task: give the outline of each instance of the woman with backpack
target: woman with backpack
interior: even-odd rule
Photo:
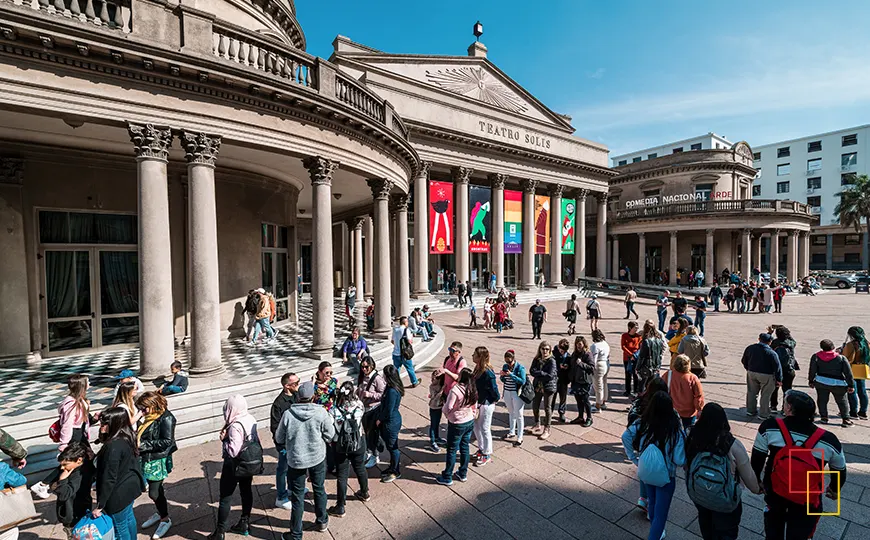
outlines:
[[[649,379],[645,389],[631,404],[628,411],[626,427],[630,426],[640,418],[652,397],[656,392],[661,391],[668,393],[669,389],[666,382],[657,374]],[[645,512],[647,511],[648,501],[648,496],[646,488],[644,484],[640,481],[639,490],[639,497],[637,501],[636,506]]]
[[[569,379],[571,386],[571,392],[574,396],[578,407],[578,417],[570,423],[579,424],[585,427],[590,427],[593,423],[591,408],[589,401],[589,396],[595,364],[586,340],[583,336],[577,336],[575,340],[574,351],[570,357]]]
[[[143,415],[142,421],[138,429],[138,445],[143,475],[148,485],[149,496],[156,506],[157,512],[143,523],[142,528],[146,529],[158,525],[151,539],[159,539],[165,536],[172,524],[164,489],[164,482],[173,468],[172,455],[177,449],[175,438],[176,417],[167,409],[168,405],[166,398],[159,392],[147,392],[137,397],[136,406]]]
[[[753,493],[757,494],[761,492],[758,480],[751,466],[749,456],[743,444],[731,434],[730,425],[724,410],[718,403],[708,403],[704,407],[698,420],[686,440],[686,469],[687,491],[698,511],[698,522],[703,540],[736,540],[739,536],[739,526],[742,514],[741,483]],[[722,489],[706,489],[714,485]]]
[[[513,446],[517,447],[522,445],[524,430],[524,407],[526,403],[521,397],[522,390],[527,380],[527,374],[524,366],[516,360],[514,349],[505,351],[504,358],[505,362],[500,373],[500,379],[503,384],[503,398],[509,414],[509,431],[502,439],[506,441],[513,441]]]
[[[475,419],[473,431],[479,448],[476,458],[475,466],[484,466],[490,462],[493,449],[491,427],[494,410],[500,398],[495,374],[490,362],[490,355],[486,347],[479,346],[475,348],[472,359],[475,366],[473,376],[478,398],[477,403],[478,414]]]
[[[597,411],[606,410],[609,399],[609,392],[607,378],[610,366],[610,346],[605,340],[605,334],[600,330],[596,329],[592,334],[592,343],[590,350],[595,363],[595,367],[593,375]]]
[[[658,374],[661,367],[663,352],[665,348],[665,344],[660,332],[657,328],[655,322],[651,319],[647,319],[644,324],[643,330],[641,334],[641,343],[635,368],[640,382],[640,386],[635,393],[639,394],[643,393],[650,380]]]
[[[828,415],[828,403],[832,394],[838,407],[843,427],[851,427],[854,423],[850,420],[847,393],[854,393],[854,381],[851,367],[847,359],[836,351],[831,340],[825,339],[820,342],[820,350],[811,357],[809,371],[809,386],[815,389],[817,394],[817,403],[821,423],[827,424],[829,420]]]
[[[771,347],[777,355],[782,369],[782,385],[781,390],[783,397],[786,392],[792,388],[798,367],[794,352],[796,346],[796,342],[792,337],[788,328],[783,326],[779,326],[772,330],[775,335],[775,339],[771,342]],[[776,412],[778,404],[778,396],[781,388],[775,387],[771,399],[771,410]]]
[[[249,535],[250,517],[253,505],[252,478],[249,467],[240,467],[242,461],[256,457],[256,448],[260,448],[260,470],[262,466],[262,450],[259,442],[256,419],[248,412],[248,404],[243,396],[237,394],[229,397],[223,408],[224,424],[219,437],[222,442],[223,466],[220,476],[219,493],[220,498],[216,528],[207,540],[224,540],[231,507],[232,497],[238,485],[242,504],[242,512],[239,522],[228,530],[240,535]]]
[[[365,466],[366,446],[362,422],[365,407],[360,399],[356,396],[353,382],[345,381],[338,390],[336,399],[330,413],[335,424],[335,452],[337,484],[336,504],[328,510],[329,515],[336,517],[344,517],[349,470],[352,466],[360,487],[359,491],[355,495],[360,501],[366,501],[370,499],[368,487],[368,477]]]
[[[383,370],[383,375],[386,385],[381,403],[378,409],[377,428],[390,456],[389,468],[382,472],[381,483],[390,483],[401,477],[400,468],[400,453],[398,447],[398,439],[402,424],[402,418],[400,410],[401,401],[405,393],[404,387],[397,368],[392,365],[386,365]]]
[[[103,513],[109,516],[113,524],[115,540],[137,540],[137,525],[133,510],[133,503],[142,492],[144,481],[140,470],[136,437],[131,427],[129,413],[120,407],[111,407],[100,414],[100,433],[99,437],[102,447],[96,458],[96,508],[90,513],[97,518]]]
[[[647,513],[651,522],[648,540],[659,540],[663,537],[668,514],[676,486],[676,470],[685,464],[685,434],[670,397],[666,392],[658,391],[651,397],[640,418],[631,424],[622,435],[622,441],[627,457],[638,466],[638,478],[645,486],[648,498]]]
[[[371,468],[378,464],[379,433],[376,424],[378,412],[377,408],[380,404],[386,387],[386,383],[382,375],[377,371],[375,361],[370,356],[366,356],[360,363],[360,370],[357,380],[357,395],[365,407],[362,423],[366,437],[367,454],[366,467]]]
[[[448,486],[453,484],[453,477],[457,451],[460,455],[459,469],[455,473],[460,482],[466,482],[470,453],[469,447],[478,399],[476,386],[473,377],[473,372],[467,368],[462,368],[457,383],[451,388],[442,410],[448,421],[446,457],[446,462],[444,471],[436,477],[436,483]]]
[[[530,433],[538,436],[542,440],[549,439],[552,411],[552,396],[556,393],[558,381],[557,372],[557,363],[551,352],[551,348],[547,342],[541,342],[529,370],[533,378],[533,385],[535,392],[532,404],[535,423]],[[540,408],[543,403],[544,409],[543,427],[540,421]]]
[[[848,395],[850,412],[850,417],[868,420],[868,397],[866,387],[866,381],[870,376],[870,349],[862,327],[854,326],[848,329],[846,342],[842,348],[842,354],[850,363],[856,390]]]

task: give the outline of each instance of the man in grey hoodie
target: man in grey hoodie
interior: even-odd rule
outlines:
[[[327,498],[324,485],[326,472],[326,445],[335,437],[335,429],[333,419],[323,406],[312,403],[315,388],[313,382],[305,382],[298,387],[297,400],[284,414],[275,434],[275,441],[283,441],[287,454],[288,478],[291,494],[291,531],[282,535],[283,540],[301,540],[303,535],[304,490],[306,476],[310,479],[314,495],[316,522],[316,531],[325,532],[328,527]]]

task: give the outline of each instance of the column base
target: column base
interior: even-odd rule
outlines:
[[[532,290],[537,288],[537,284],[531,283],[533,284],[522,284],[517,287],[519,288],[517,289],[526,291],[528,290]]]
[[[560,283],[555,283],[557,284],[549,284],[545,285],[546,290],[547,289],[559,289],[564,288],[564,284]]]
[[[189,373],[191,378],[202,378],[220,374],[226,371],[226,367],[221,363],[213,365],[209,365],[201,367],[191,367]]]
[[[333,349],[331,348],[322,348],[312,349],[302,354],[302,356],[309,358],[315,359],[321,361],[326,361],[332,359],[334,355]]]
[[[411,298],[418,300],[428,300],[433,298],[433,295],[428,291],[413,291],[411,294]]]
[[[387,327],[389,328],[375,328],[372,332],[373,335],[381,337],[389,337],[391,333],[392,329],[392,327]]]

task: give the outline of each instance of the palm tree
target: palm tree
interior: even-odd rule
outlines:
[[[838,217],[838,221],[845,227],[853,226],[858,233],[861,229],[862,221],[866,221],[870,224],[870,177],[863,175],[852,175],[852,184],[840,193],[840,200],[834,210],[834,214]]]

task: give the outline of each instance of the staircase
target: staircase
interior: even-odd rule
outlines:
[[[518,304],[533,304],[537,298],[544,302],[569,299],[573,293],[580,297],[588,297],[595,291],[600,297],[608,294],[588,289],[578,289],[573,287],[549,288],[545,287],[543,290],[516,290]],[[437,313],[462,309],[467,310],[468,306],[459,309],[459,300],[455,294],[451,295],[444,293],[436,293],[426,300],[412,299],[411,304],[412,308],[428,305],[430,312]],[[474,305],[480,310],[484,305],[486,298],[493,298],[497,296],[484,290],[474,289],[473,294]]]

